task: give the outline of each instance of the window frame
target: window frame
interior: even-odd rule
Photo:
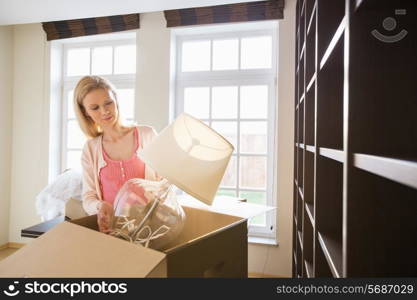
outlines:
[[[210,87],[209,119],[201,119],[211,124],[212,119],[211,102],[211,86],[238,86],[238,107],[237,118],[229,119],[214,119],[218,121],[231,121],[239,123],[246,120],[251,121],[261,120],[267,122],[267,153],[261,154],[240,153],[240,125],[237,129],[237,151],[231,155],[237,158],[241,156],[257,156],[266,157],[267,175],[266,189],[259,189],[266,192],[266,205],[277,207],[276,152],[276,136],[277,130],[276,126],[277,108],[277,98],[278,24],[268,22],[265,29],[248,30],[235,25],[235,29],[231,29],[233,25],[225,25],[228,31],[222,32],[221,26],[216,26],[217,32],[201,34],[202,26],[196,27],[197,32],[193,35],[192,28],[188,28],[186,33],[180,30],[176,33],[172,32],[175,38],[174,44],[175,48],[175,82],[174,117],[184,112],[184,87]],[[238,70],[199,71],[181,72],[182,60],[182,46],[183,41],[213,40],[231,39],[238,38]],[[272,36],[272,50],[271,69],[250,69],[240,70],[241,44],[241,38],[266,36]],[[240,119],[240,86],[247,85],[259,85],[257,84],[268,85],[268,112],[267,119]],[[276,212],[266,213],[266,226],[249,225],[248,232],[250,237],[266,238],[275,240],[277,231],[276,224]],[[240,166],[237,162],[236,179],[236,184],[235,188],[219,187],[219,189],[240,192],[258,190],[252,189],[240,188],[239,184]],[[210,61],[210,69],[212,69],[213,59],[213,42],[211,42]]]

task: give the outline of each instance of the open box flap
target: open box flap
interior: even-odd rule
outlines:
[[[215,198],[211,206],[203,203],[200,201],[188,195],[178,196],[179,203],[183,206],[191,207],[204,210],[238,217],[248,219],[275,209],[277,208],[270,206],[259,205],[240,201],[239,199],[234,197],[223,196],[219,196]]]
[[[78,225],[67,222],[63,222],[0,262],[0,277],[127,277],[145,277],[154,274],[156,269],[161,276],[161,266],[166,263],[165,259],[166,255],[160,252],[127,242]]]

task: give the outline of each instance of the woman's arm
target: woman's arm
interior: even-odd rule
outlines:
[[[83,175],[82,202],[84,210],[90,215],[96,214],[100,208],[102,201],[99,199],[96,191],[94,175],[94,167],[92,155],[88,147],[88,142],[86,142],[83,149],[81,161],[82,163]]]

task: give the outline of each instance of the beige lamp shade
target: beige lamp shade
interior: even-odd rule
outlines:
[[[162,130],[160,134],[150,143],[143,149],[139,151],[140,158],[160,175],[187,193],[207,204],[211,205],[228,164],[234,148],[226,139],[204,123],[187,114],[183,113],[172,123]]]

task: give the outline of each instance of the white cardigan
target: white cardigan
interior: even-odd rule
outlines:
[[[98,211],[98,205],[102,199],[99,176],[101,168],[107,165],[103,157],[102,148],[102,135],[98,136],[98,137],[87,140],[84,146],[81,159],[83,172],[82,199],[84,210],[90,215],[96,214]],[[138,150],[145,146],[157,135],[155,129],[149,126],[139,125],[137,127],[141,142]],[[145,179],[152,180],[160,180],[161,178],[156,172],[146,165],[145,166]]]

